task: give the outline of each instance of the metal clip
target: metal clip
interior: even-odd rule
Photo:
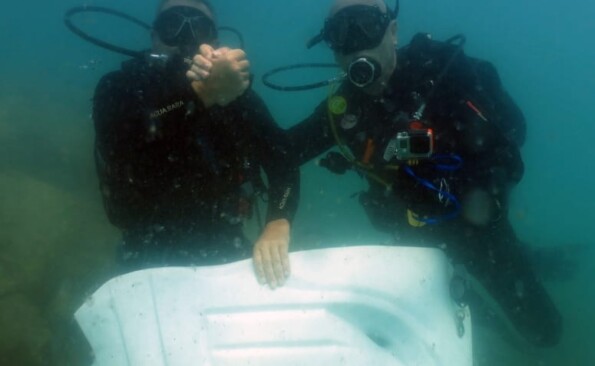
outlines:
[[[446,195],[442,192],[450,193],[450,188],[448,183],[446,179],[445,178],[441,178],[440,183],[439,192],[438,194],[439,202],[445,204],[445,206],[449,206],[450,200],[447,195]]]
[[[465,334],[465,330],[464,321],[466,317],[464,308],[463,307],[459,307],[459,308],[456,312],[456,320],[455,318],[457,329],[457,333],[459,337],[459,338],[463,338]]]

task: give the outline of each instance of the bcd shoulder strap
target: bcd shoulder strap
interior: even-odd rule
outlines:
[[[480,106],[487,118],[498,127],[508,141],[519,147],[524,144],[526,132],[526,121],[521,111],[504,88],[496,69],[490,62],[465,55],[461,45],[457,45],[452,42],[458,35],[446,41],[435,41],[428,33],[418,33],[413,38],[410,44],[399,50],[399,65],[404,84],[413,86],[421,94],[431,98],[432,89],[449,98],[464,98],[472,100]],[[442,80],[438,80],[445,69]]]

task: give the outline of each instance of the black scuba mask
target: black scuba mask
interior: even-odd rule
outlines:
[[[160,13],[154,23],[154,29],[163,43],[171,47],[191,47],[196,48],[203,43],[212,44],[217,38],[217,29],[213,21],[210,17],[200,10],[189,6],[175,6]]]
[[[327,18],[323,29],[319,35],[311,40],[308,46],[311,47],[323,39],[333,51],[342,54],[352,54],[363,50],[375,48],[380,44],[391,21],[394,17],[390,10],[383,14],[377,6],[359,5],[355,5],[344,8],[331,17]]]

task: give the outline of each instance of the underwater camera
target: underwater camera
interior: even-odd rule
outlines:
[[[416,129],[397,133],[396,137],[390,141],[385,151],[384,156],[385,161],[389,161],[395,158],[403,161],[417,159],[426,159],[431,157],[434,152],[434,135],[432,129]]]

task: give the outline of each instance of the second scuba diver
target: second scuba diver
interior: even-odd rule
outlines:
[[[508,199],[511,188],[522,179],[524,168],[519,149],[524,142],[526,126],[523,114],[503,87],[496,70],[490,63],[466,56],[461,49],[465,39],[460,35],[446,42],[433,41],[428,34],[417,34],[410,44],[397,50],[397,15],[381,0],[335,0],[321,32],[310,42],[310,46],[323,41],[331,48],[347,79],[307,119],[290,129],[296,163],[301,165],[337,145],[341,153],[331,151],[319,163],[340,175],[351,169],[368,178],[369,190],[360,194],[360,201],[375,227],[393,234],[397,244],[441,247],[456,265],[462,265],[488,290],[520,333],[534,345],[546,347],[555,345],[560,339],[562,327],[561,315],[533,272],[525,249],[516,237],[508,218]],[[469,301],[466,293],[458,293],[459,301]]]

